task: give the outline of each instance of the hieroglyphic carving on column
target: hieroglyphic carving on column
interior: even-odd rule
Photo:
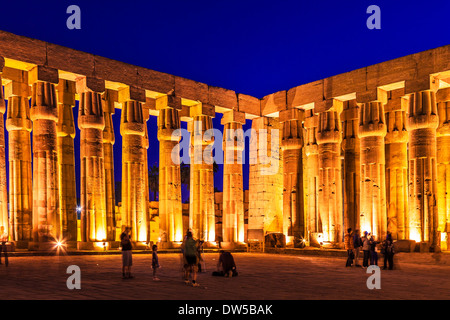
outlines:
[[[77,78],[77,91],[80,96],[80,102],[78,120],[78,125],[80,129],[80,137],[81,179],[80,183],[81,207],[81,219],[80,223],[81,231],[81,242],[105,241],[107,237],[106,228],[106,206],[105,173],[103,143],[103,132],[105,125],[101,93],[105,91],[104,81],[95,78],[85,77]]]
[[[205,150],[214,140],[214,135],[208,134],[207,130],[213,129],[212,119],[215,115],[214,106],[206,104],[198,104],[190,107],[190,115],[193,119],[189,124],[188,128],[191,133],[191,149],[190,147],[191,162],[190,166],[191,170],[191,184],[190,191],[191,195],[190,216],[190,226],[195,236],[203,240],[211,242],[216,241],[215,230],[214,182],[213,161],[212,157],[205,157]]]
[[[283,165],[283,232],[287,238],[287,243],[291,243],[296,239],[304,238],[306,234],[305,225],[304,204],[303,181],[303,158],[302,154],[303,140],[303,125],[304,111],[299,109],[291,109],[289,110],[281,111],[279,120],[282,125],[281,142]]]
[[[59,205],[61,220],[62,237],[68,241],[77,241],[77,204],[76,183],[74,145],[74,140],[76,132],[74,123],[73,108],[75,105],[76,83],[71,81],[60,79],[58,86],[56,87],[58,99],[58,121],[56,129],[57,131],[58,171],[59,182],[58,186],[59,196]]]
[[[4,226],[4,231],[10,234],[10,227],[8,215],[8,203],[7,182],[6,165],[5,142],[5,138],[4,115],[6,111],[6,107],[3,90],[3,87],[0,87],[0,226]],[[4,58],[0,56],[0,86],[2,83],[2,77],[1,77],[4,65]]]
[[[386,134],[386,126],[383,103],[379,101],[371,101],[373,102],[362,103],[360,107],[359,126],[358,135],[360,139],[360,162],[361,170],[360,174],[361,182],[361,188],[360,192],[361,196],[360,223],[360,228],[362,232],[366,231],[375,235],[380,239],[385,238],[387,229],[386,199],[385,180],[385,149],[384,138]]]
[[[179,130],[181,125],[179,115],[179,110],[181,110],[181,99],[171,95],[161,97],[156,100],[156,107],[159,111],[158,122],[158,138],[160,145],[159,155],[160,159],[159,164],[159,207],[160,229],[160,237],[162,242],[170,243],[182,241],[183,237],[182,205],[181,192],[181,177],[179,147],[180,135],[174,134],[175,130]],[[190,206],[194,206],[192,202]]]
[[[266,234],[271,233],[283,233],[283,212],[281,208],[283,207],[283,173],[282,160],[280,154],[281,143],[280,124],[277,118],[260,117],[252,119],[252,126],[250,143],[249,162],[249,202],[248,225],[248,239],[263,241]],[[278,144],[278,148],[272,147]],[[276,139],[279,141],[272,141]]]
[[[314,114],[314,109],[305,110],[305,119],[304,123],[305,131],[305,146],[304,146],[306,157],[305,171],[306,179],[305,196],[307,204],[306,217],[309,232],[314,233],[321,233],[322,231],[319,215],[319,208],[318,197],[319,183],[318,179],[319,175],[319,157],[317,140],[318,116]]]
[[[122,226],[126,226],[131,227],[133,241],[146,242],[148,235],[148,223],[147,219],[148,201],[147,190],[145,190],[147,177],[145,167],[148,166],[146,154],[147,149],[144,146],[144,140],[146,121],[144,118],[142,102],[145,102],[145,91],[130,87],[119,90],[119,100],[122,104],[121,123],[120,131],[122,136]]]
[[[319,148],[319,213],[321,218],[324,241],[335,243],[342,243],[343,227],[342,211],[341,164],[340,158],[341,150],[341,127],[339,113],[340,108],[333,105],[333,108],[327,111],[319,113],[319,123],[317,137],[317,141]],[[339,101],[334,100],[332,104],[339,104]]]
[[[245,231],[244,228],[244,201],[243,178],[243,170],[242,166],[243,162],[244,138],[242,127],[245,122],[245,113],[232,110],[224,113],[221,122],[224,126],[223,137],[224,163],[223,170],[223,205],[222,230],[223,242],[244,242]]]
[[[343,110],[341,116],[343,123],[343,133],[342,148],[344,152],[343,174],[344,176],[343,183],[344,199],[344,231],[349,228],[355,230],[359,228],[360,224],[359,215],[360,217],[360,143],[358,135],[359,121],[359,106],[356,102],[356,100],[343,101]]]
[[[409,212],[407,224],[409,225],[409,238],[419,242],[423,241],[428,242],[431,249],[438,244],[437,234],[438,224],[437,199],[437,170],[436,147],[436,130],[439,124],[435,92],[428,90],[418,91],[409,95],[407,126],[409,137]]]
[[[439,125],[437,131],[437,164],[438,208],[438,231],[445,235],[441,239],[441,250],[448,250],[450,247],[450,241],[449,237],[450,229],[450,88],[445,88],[438,91],[436,95],[439,120]]]
[[[407,150],[408,134],[406,130],[406,118],[407,100],[401,98],[405,89],[398,89],[390,92],[389,97],[385,106],[385,113],[387,132],[385,139],[386,163],[386,193],[387,215],[387,229],[392,235],[394,239],[402,240],[408,238],[406,219],[408,212],[408,169]]]
[[[32,123],[30,117],[30,108],[29,101],[30,91],[28,83],[28,73],[24,71],[18,71],[18,79],[8,82],[5,86],[5,95],[8,100],[8,106],[6,122],[6,128],[9,134],[9,196],[10,210],[11,236],[13,240],[19,242],[17,245],[22,247],[21,242],[25,243],[23,247],[27,247],[27,242],[32,240],[32,181],[31,140],[30,133],[32,129]]]
[[[105,187],[106,209],[106,219],[107,233],[106,237],[108,241],[114,241],[116,238],[115,206],[115,190],[114,167],[114,153],[113,148],[115,141],[115,137],[112,117],[115,112],[115,104],[118,98],[117,96],[117,92],[109,89],[106,89],[103,95],[103,100],[105,127],[103,131],[104,164],[105,168]]]

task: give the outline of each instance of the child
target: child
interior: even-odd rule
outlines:
[[[154,281],[158,281],[161,280],[157,277],[156,276],[156,269],[160,267],[157,252],[157,245],[153,245],[152,248],[152,263],[153,275],[153,279]]]

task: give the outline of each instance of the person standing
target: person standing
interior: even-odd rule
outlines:
[[[154,281],[158,281],[161,280],[157,277],[156,276],[156,271],[159,267],[160,268],[158,256],[157,251],[157,245],[153,245],[152,248],[152,263],[153,275],[153,279]]]
[[[372,235],[370,239],[370,265],[377,265],[378,267],[378,258],[377,247],[378,243],[373,235]]]
[[[8,261],[8,257],[6,243],[8,240],[8,235],[6,231],[5,230],[4,226],[1,226],[0,229],[0,243],[1,241],[0,250],[0,264],[2,264],[1,261],[1,252],[3,251],[5,259],[5,265],[7,268],[9,263]]]
[[[197,241],[193,237],[192,232],[188,231],[185,240],[182,245],[182,251],[184,255],[184,259],[185,283],[189,285],[191,284],[190,280],[190,276],[192,280],[192,286],[199,286],[196,280],[197,277],[198,259]]]
[[[135,278],[131,275],[132,259],[132,251],[131,234],[131,229],[130,227],[126,227],[124,232],[122,233],[120,237],[121,241],[122,253],[122,275],[123,279],[131,278]]]
[[[384,263],[384,265],[383,270],[387,269],[387,265],[389,265],[389,270],[392,270],[394,266],[393,255],[394,257],[394,246],[392,236],[392,235],[388,230],[386,239],[383,243]]]
[[[358,229],[356,229],[353,236],[354,251],[355,259],[355,265],[356,267],[360,267],[362,266],[358,264],[359,255],[362,245],[362,241],[360,235],[360,230]]]
[[[370,234],[366,231],[365,230],[364,235],[361,239],[362,241],[363,259],[363,267],[366,267],[366,269],[369,265],[370,247],[370,243],[369,236]]]
[[[348,254],[348,258],[346,263],[346,267],[351,267],[353,263],[354,255],[354,244],[353,239],[352,228],[348,228],[347,233],[345,236],[345,240],[344,244]]]

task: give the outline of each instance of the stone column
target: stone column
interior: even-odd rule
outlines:
[[[248,225],[248,240],[255,240],[264,241],[266,233],[283,233],[283,174],[282,159],[280,159],[281,138],[279,121],[275,118],[260,117],[252,120],[252,124],[249,159],[250,164],[249,171],[249,202]]]
[[[80,131],[80,156],[81,178],[80,182],[81,198],[81,243],[78,243],[79,248],[86,248],[90,249],[94,248],[93,242],[102,242],[107,239],[106,218],[106,205],[105,172],[103,142],[103,132],[105,125],[101,94],[105,89],[104,81],[99,79],[87,77],[82,77],[77,79],[77,91],[80,96],[80,103],[78,119],[78,124]]]
[[[10,234],[10,227],[8,215],[8,201],[7,184],[6,165],[5,144],[4,119],[4,115],[6,111],[6,107],[3,90],[3,86],[0,89],[0,226],[4,226],[4,231]],[[4,65],[4,58],[0,56],[0,86],[2,83],[2,77],[1,77]]]
[[[342,202],[341,161],[340,162],[341,146],[341,126],[339,117],[339,113],[334,107],[327,111],[319,113],[319,124],[317,136],[317,141],[319,148],[319,211],[322,223],[323,236],[324,242],[341,243],[343,235]]]
[[[156,100],[156,107],[159,111],[158,122],[158,138],[160,145],[159,155],[160,159],[159,164],[159,204],[160,234],[161,242],[167,247],[172,247],[177,242],[183,241],[182,201],[181,196],[181,177],[180,164],[179,143],[181,136],[174,134],[174,131],[180,129],[181,125],[179,115],[179,110],[181,110],[181,99],[170,95],[161,97]]]
[[[31,140],[30,133],[32,129],[32,123],[30,117],[30,111],[29,100],[30,92],[28,82],[28,73],[24,71],[19,71],[17,75],[17,79],[6,84],[5,89],[5,95],[8,100],[8,106],[6,123],[6,127],[9,133],[9,192],[11,235],[12,240],[15,241],[18,248],[28,248],[28,242],[32,240],[32,181]]]
[[[242,127],[245,122],[245,113],[232,110],[224,113],[220,123],[224,125],[223,134],[224,166],[223,164],[223,209],[222,224],[223,248],[224,243],[228,245],[233,245],[244,242],[245,233],[244,226],[244,201],[243,178],[243,170],[242,166],[243,162],[244,138]]]
[[[142,104],[145,100],[145,91],[140,89],[130,87],[119,90],[119,100],[122,104],[121,125],[120,129],[122,138],[122,226],[127,226],[132,228],[132,240],[143,244],[147,241],[148,229],[147,212],[148,206],[146,194],[149,190],[145,190],[146,183],[145,182],[148,178],[145,167],[148,166],[146,159],[146,148],[144,147],[145,123]]]
[[[437,169],[438,205],[438,230],[443,235],[440,240],[441,250],[448,250],[450,247],[450,241],[449,237],[450,229],[450,88],[445,88],[438,91],[436,95],[439,120],[439,125],[437,131]]]
[[[309,238],[310,244],[316,244],[316,238],[313,234],[321,233],[322,229],[320,224],[318,195],[319,191],[319,183],[318,179],[319,175],[319,157],[317,140],[318,116],[314,114],[314,109],[305,110],[305,119],[304,123],[305,131],[305,146],[304,146],[306,158],[305,169],[306,181],[305,192],[306,192],[305,196],[307,205],[306,208],[306,216],[307,226],[311,236]]]
[[[114,167],[114,153],[113,148],[115,141],[115,137],[112,116],[115,112],[115,104],[118,97],[115,96],[117,93],[107,88],[103,96],[104,103],[103,104],[104,109],[103,112],[105,123],[105,127],[103,131],[104,167],[105,165],[105,186],[106,208],[106,219],[107,233],[106,237],[108,241],[116,241],[115,203],[115,190]]]
[[[281,145],[283,164],[283,233],[285,234],[287,244],[297,245],[300,238],[304,237],[306,233],[305,227],[304,204],[303,181],[303,158],[302,154],[303,142],[303,128],[302,124],[304,116],[304,111],[297,109],[291,109],[280,112],[280,123],[282,124]]]
[[[360,141],[358,136],[359,118],[359,107],[355,100],[343,101],[343,110],[341,116],[343,123],[343,135],[342,148],[344,152],[344,161],[343,165],[344,175],[343,183],[344,199],[344,233],[349,228],[355,230],[359,228],[360,224],[359,216],[360,218]]]
[[[377,236],[377,239],[385,239],[387,228],[386,199],[385,178],[385,149],[384,138],[386,134],[386,126],[383,103],[378,101],[371,101],[373,102],[362,103],[360,108],[359,127],[358,135],[360,139],[361,155],[360,153],[361,177],[361,198],[360,227],[362,234],[366,231]]]
[[[396,91],[392,91],[390,98],[385,106],[385,113],[387,132],[385,139],[386,167],[386,186],[387,222],[387,229],[392,235],[394,239],[401,240],[408,239],[406,220],[408,213],[408,156],[407,152],[408,136],[406,129],[406,100],[401,98]]]
[[[77,241],[77,204],[76,183],[74,145],[74,140],[76,131],[72,109],[75,105],[76,83],[71,81],[60,79],[57,89],[58,101],[58,122],[56,128],[57,134],[58,169],[59,185],[58,183],[59,199],[59,205],[61,220],[62,237],[67,241]]]
[[[207,135],[207,130],[213,129],[212,119],[215,115],[215,111],[214,106],[206,104],[198,104],[190,107],[190,115],[193,120],[189,125],[189,130],[191,133],[191,185],[190,190],[191,194],[190,213],[190,226],[193,232],[194,236],[207,242],[216,242],[215,229],[214,183],[213,162],[211,154],[205,159],[205,149],[215,140],[212,134]]]
[[[409,239],[419,242],[425,242],[429,244],[431,249],[439,245],[437,232],[438,228],[437,195],[437,177],[436,130],[439,124],[435,92],[428,90],[423,90],[411,94],[408,105],[407,129],[409,136],[409,212],[407,224],[409,225]]]

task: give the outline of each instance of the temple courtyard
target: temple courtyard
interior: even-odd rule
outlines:
[[[233,253],[240,276],[233,278],[212,277],[211,272],[215,270],[219,253],[205,253],[206,272],[198,274],[199,287],[186,286],[182,279],[180,268],[180,255],[176,253],[159,253],[161,267],[158,271],[159,282],[152,281],[151,254],[133,254],[133,263],[134,279],[121,279],[121,254],[48,256],[27,256],[11,257],[9,266],[0,265],[0,300],[33,299],[55,300],[98,299],[204,300],[275,300],[330,299],[450,299],[450,266],[448,252],[440,255],[413,253],[401,253],[396,256],[396,270],[381,270],[381,289],[368,290],[366,283],[370,276],[363,268],[345,268],[345,257],[339,256],[275,254],[271,253]],[[69,265],[78,265],[81,271],[81,289],[68,290],[66,283],[71,274],[65,273]]]

